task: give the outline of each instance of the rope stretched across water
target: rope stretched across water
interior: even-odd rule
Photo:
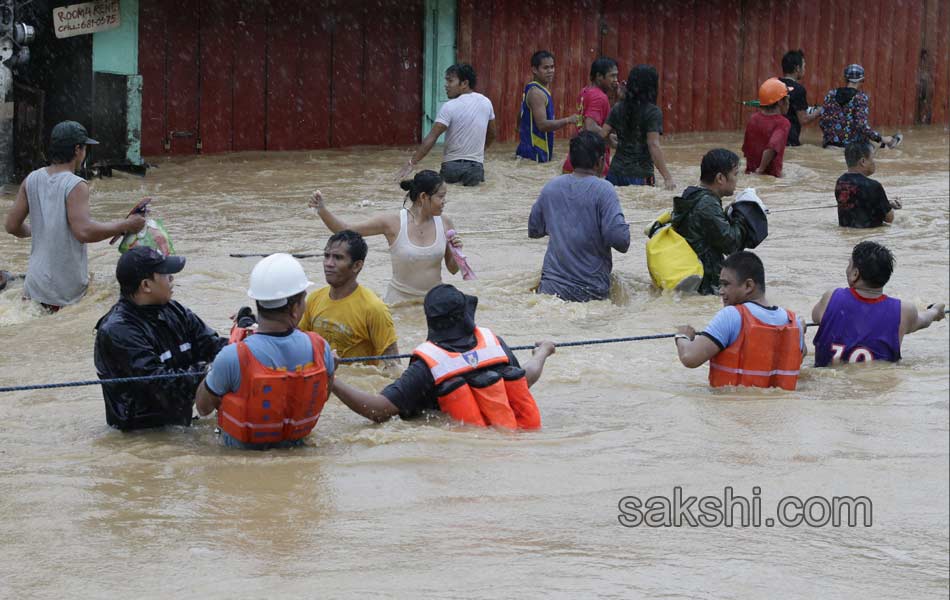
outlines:
[[[189,371],[187,372],[117,378],[89,380],[55,383],[0,387],[0,393],[46,389],[77,387],[108,384],[119,384],[181,378],[199,378],[206,375],[208,371]],[[572,347],[673,338],[676,333],[664,333],[648,335],[597,339],[555,343],[555,347]],[[413,354],[400,354],[396,355],[383,355],[343,358],[338,359],[338,363],[351,363],[411,358]],[[509,346],[510,351],[532,350],[537,346],[531,345]],[[810,322],[805,324],[806,329],[819,324]],[[944,314],[950,314],[950,309],[945,309]]]
[[[77,387],[108,384],[119,384],[181,378],[199,378],[205,376],[208,371],[190,371],[186,372],[117,378],[88,380],[68,382],[0,387],[0,393],[46,389]],[[636,336],[600,339],[555,343],[555,347],[566,347],[637,341],[670,338],[676,334],[669,333],[640,336]],[[356,357],[338,359],[339,363],[351,363],[409,358],[413,354],[399,354]],[[527,350],[535,348],[534,344],[508,347],[513,351]]]
[[[460,235],[482,235],[502,233],[526,231],[528,226],[521,226],[517,227],[492,229],[484,230],[475,230],[461,231]],[[789,212],[837,208],[837,204],[833,205],[827,205],[789,208],[770,210],[769,214]],[[260,257],[265,257],[269,255],[265,253],[230,253],[228,257],[237,258]],[[296,258],[323,258],[323,253],[292,253],[291,255]],[[902,198],[902,200],[918,200],[942,198],[948,198],[950,195],[936,195],[932,196],[923,196]],[[654,222],[655,218],[643,220],[627,221],[628,225],[648,224]]]
[[[464,235],[474,235],[526,231],[527,227],[523,226],[521,227],[492,229],[488,230],[473,230],[459,232]],[[825,205],[779,209],[769,210],[769,215],[777,213],[802,211],[837,208],[837,204],[833,205]],[[942,198],[948,198],[950,195],[937,195],[935,196],[928,196],[910,197],[902,198],[902,200],[918,200]],[[627,225],[647,224],[652,223],[657,219],[652,219],[627,221]]]

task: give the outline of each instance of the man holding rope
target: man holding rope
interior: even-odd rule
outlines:
[[[197,390],[196,405],[199,415],[204,416],[216,410],[224,444],[233,448],[261,450],[299,446],[315,426],[325,404],[332,384],[334,365],[329,344],[316,333],[298,331],[297,326],[305,310],[306,289],[312,285],[299,262],[288,254],[279,253],[268,256],[257,263],[251,273],[248,296],[255,300],[259,322],[256,332],[244,340],[228,346],[215,358],[212,368]]]
[[[890,201],[883,187],[878,181],[869,178],[877,170],[874,158],[875,150],[871,144],[864,142],[847,145],[844,155],[849,170],[837,180],[835,190],[839,225],[843,227],[862,228],[877,227],[894,221],[894,210],[902,208],[901,202],[896,199]]]
[[[121,298],[97,324],[94,354],[95,365],[100,379],[196,372],[201,372],[227,342],[191,311],[172,299],[174,274],[184,269],[185,259],[179,256],[163,256],[154,249],[140,245],[132,248],[120,257],[116,269],[116,276],[120,285]],[[107,424],[124,431],[170,425],[191,425],[192,408],[198,377],[184,376],[140,383],[102,384]]]
[[[855,246],[846,272],[848,287],[828,290],[812,310],[812,319],[820,326],[814,340],[816,368],[842,362],[853,363],[880,360],[896,362],[901,359],[900,346],[905,335],[929,327],[931,323],[945,319],[945,304],[934,304],[921,312],[911,303],[887,296],[883,290],[893,271],[895,259],[887,248],[873,241],[864,241]]]
[[[530,360],[522,367],[503,340],[486,328],[476,327],[474,318],[478,298],[464,294],[451,285],[442,284],[429,291],[423,301],[428,329],[428,340],[416,348],[409,365],[400,378],[377,394],[366,392],[335,379],[332,392],[354,412],[376,422],[383,422],[397,415],[403,418],[415,417],[427,411],[441,411],[469,425],[529,429],[537,429],[541,427],[540,413],[528,389],[540,378],[546,359],[555,352],[554,342],[538,342]]]
[[[698,333],[689,325],[679,327],[674,340],[681,363],[688,368],[696,368],[710,361],[709,382],[713,387],[732,386],[779,387],[790,391],[796,388],[801,363],[807,351],[804,340],[804,323],[790,311],[777,306],[769,306],[765,296],[765,276],[763,263],[753,252],[741,251],[731,255],[724,261],[720,277],[720,296],[725,307],[718,312],[703,332]]]

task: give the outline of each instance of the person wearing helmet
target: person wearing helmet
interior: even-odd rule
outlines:
[[[441,411],[466,424],[477,426],[492,426],[510,429],[538,429],[541,425],[540,413],[528,389],[540,378],[546,359],[555,352],[555,346],[551,341],[538,342],[529,361],[522,368],[503,340],[487,329],[475,325],[476,297],[467,295],[450,285],[443,283],[430,290],[423,301],[428,330],[427,341],[415,348],[408,367],[397,380],[376,394],[363,391],[338,380],[333,383],[333,393],[354,412],[376,422],[383,422],[397,415],[403,418],[411,418],[430,411]]]
[[[184,268],[186,258],[179,256],[165,256],[150,247],[136,246],[121,256],[116,266],[116,277],[120,286],[120,299],[97,324],[94,351],[94,362],[100,379],[142,376],[181,374],[196,372],[199,376],[172,377],[150,381],[102,385],[107,424],[123,431],[172,425],[190,426],[195,392],[201,373],[227,342],[191,311],[172,299],[174,275]]]
[[[299,331],[296,327],[305,311],[306,289],[312,285],[299,262],[288,254],[279,253],[268,256],[257,263],[251,273],[248,296],[255,300],[258,313],[258,327],[254,335],[224,348],[215,359],[211,369],[197,389],[196,407],[201,417],[217,410],[217,420],[225,446],[260,450],[302,445],[304,439],[313,429],[328,398],[334,367],[331,347],[316,333]]]
[[[766,174],[782,178],[783,159],[791,124],[785,115],[788,111],[789,102],[788,97],[791,88],[777,78],[770,78],[759,87],[760,112],[753,114],[746,127],[742,150],[746,160],[746,173]]]

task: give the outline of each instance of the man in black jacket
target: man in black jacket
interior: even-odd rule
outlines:
[[[197,376],[186,376],[123,384],[106,384],[102,386],[108,424],[124,431],[169,425],[189,425],[192,419],[192,408],[196,390],[206,366],[227,343],[190,310],[172,300],[173,274],[181,271],[185,263],[184,257],[162,255],[150,247],[136,246],[124,254],[118,261],[115,275],[120,285],[121,298],[97,324],[94,359],[100,379],[193,372],[199,372]]]
[[[674,199],[674,209],[672,215],[672,226],[689,244],[703,265],[704,273],[698,292],[705,295],[718,293],[720,271],[726,256],[749,246],[749,226],[738,210],[728,216],[722,206],[722,198],[733,195],[737,184],[739,159],[736,153],[721,148],[709,151],[702,159],[700,185],[687,187],[682,194]]]

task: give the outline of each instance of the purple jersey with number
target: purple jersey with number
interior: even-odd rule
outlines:
[[[870,362],[874,360],[897,361],[901,359],[899,332],[901,316],[901,301],[884,295],[873,299],[861,297],[851,288],[839,288],[834,291],[822,316],[819,330],[814,339],[816,367],[824,367],[834,362]]]

